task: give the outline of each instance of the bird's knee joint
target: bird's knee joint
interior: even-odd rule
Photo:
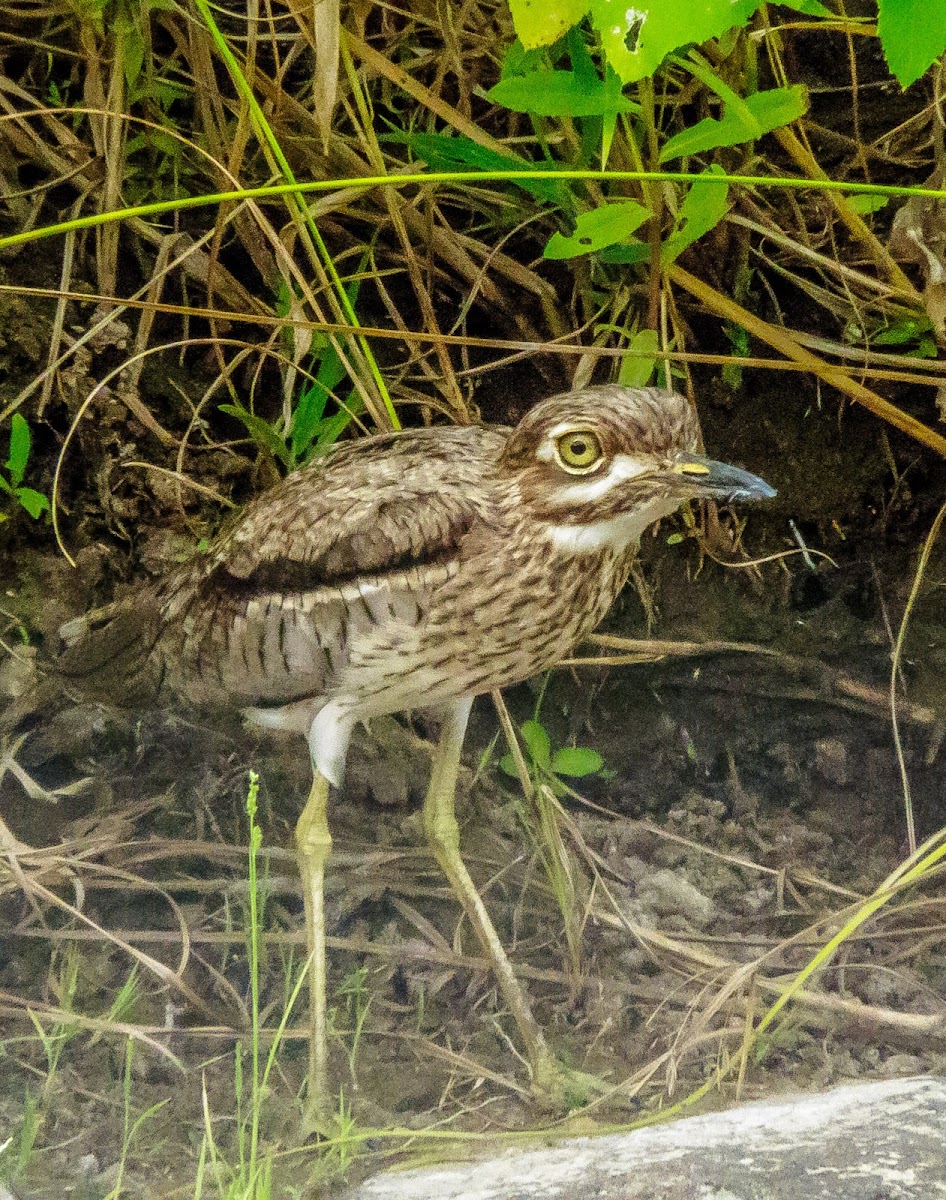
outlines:
[[[309,859],[319,859],[323,861],[329,857],[332,847],[332,838],[327,824],[320,822],[309,822],[303,814],[296,827],[295,834],[295,840],[297,852]]]
[[[425,830],[428,842],[432,849],[436,852],[458,852],[460,843],[460,833],[458,824],[455,818],[447,818],[440,815],[435,819],[425,822]]]

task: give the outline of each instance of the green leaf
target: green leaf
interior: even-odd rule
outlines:
[[[676,229],[664,242],[661,249],[661,262],[665,265],[672,263],[687,247],[711,230],[724,218],[728,210],[728,184],[709,182],[709,177],[723,175],[722,169],[716,164],[703,173],[701,179],[694,181],[689,190],[678,213]]]
[[[650,245],[632,237],[625,244],[608,247],[601,251],[599,256],[601,262],[624,265],[632,265],[649,262],[651,249]]]
[[[929,333],[932,327],[928,318],[924,316],[918,317],[906,317],[902,318],[876,334],[871,340],[874,345],[904,345],[917,339],[923,335]]]
[[[363,411],[363,405],[353,392],[349,397],[346,406],[331,416],[323,419],[315,429],[313,440],[304,456],[305,463],[319,456],[332,447],[357,414]]]
[[[500,153],[477,143],[466,137],[437,134],[414,134],[406,135],[396,131],[381,140],[401,141],[410,147],[416,156],[434,170],[448,170],[457,166],[485,170],[534,170],[539,178],[515,181],[515,185],[541,200],[557,202],[563,194],[563,185],[558,181],[543,181],[540,177],[542,171],[557,168],[559,163],[533,162]]]
[[[708,118],[670,138],[660,152],[660,163],[682,156],[698,154],[708,150],[750,142],[774,129],[790,123],[804,114],[808,105],[807,91],[801,84],[789,87],[758,92],[744,98],[739,110],[725,104],[721,119]]]
[[[330,419],[324,417],[327,400],[348,373],[333,343],[326,338],[313,343],[313,362],[319,363],[315,378],[301,391],[293,409],[290,426],[290,447],[293,466],[309,457],[314,443],[321,444],[328,428],[335,430],[331,440],[335,440],[352,419],[352,412],[344,409]],[[360,279],[356,277],[348,283],[345,289],[348,300],[353,310],[357,304],[360,288]],[[368,260],[367,250],[359,263],[358,275],[364,270]]]
[[[921,337],[916,348],[904,352],[907,357],[935,359],[939,356],[938,344],[933,337],[927,335]]]
[[[893,197],[889,196],[867,193],[848,195],[847,202],[852,210],[860,214],[869,214],[880,210],[888,204]]]
[[[545,259],[562,260],[593,252],[623,241],[651,216],[650,211],[635,201],[627,201],[606,204],[581,214],[577,217],[575,233],[568,238],[558,232],[552,236],[545,248],[544,255]]]
[[[29,487],[16,487],[15,494],[18,502],[34,519],[38,518],[42,513],[49,510],[50,506],[47,496]]]
[[[551,769],[554,774],[570,777],[579,778],[595,774],[603,767],[603,760],[600,754],[593,749],[581,747],[565,748],[556,751],[551,762]]]
[[[519,775],[516,758],[510,753],[503,756],[498,763],[499,768],[507,775],[517,779]]]
[[[685,45],[698,44],[721,35],[731,28],[744,26],[759,7],[763,0],[639,0],[632,6],[625,0],[594,0],[591,6],[592,22],[598,32],[607,60],[625,84],[637,81],[653,74],[667,55]]]
[[[541,69],[525,75],[512,76],[501,80],[487,92],[487,99],[517,112],[553,117],[584,117],[639,111],[639,106],[623,96],[621,79],[610,69],[603,80],[597,76],[590,80],[585,72]]]
[[[636,353],[632,356],[622,358],[617,382],[624,387],[638,388],[646,386],[650,380],[656,361],[654,357],[659,346],[657,330],[642,329],[633,334],[627,349]],[[638,357],[638,355],[648,355],[651,357]]]
[[[250,412],[240,405],[220,404],[219,410],[234,417],[242,423],[259,446],[268,452],[288,469],[293,466],[287,446],[270,423]]]
[[[162,78],[158,78],[153,81],[153,94],[161,106],[166,109],[173,102],[190,98],[192,93],[186,88],[172,81]],[[176,7],[176,1],[173,7]]]
[[[921,77],[946,48],[946,6],[939,0],[879,0],[877,31],[890,69],[904,89]]]
[[[527,720],[521,727],[520,731],[532,761],[539,768],[547,770],[550,764],[551,750],[549,735],[545,728],[541,723],[534,720]]]
[[[828,8],[818,0],[775,0],[780,7],[785,7],[798,12],[804,15],[836,20],[838,14]]]
[[[315,437],[323,419],[326,405],[330,394],[329,389],[316,380],[301,391],[292,412],[290,442],[293,459],[297,461],[302,457]]]
[[[119,41],[123,51],[123,67],[126,83],[131,90],[141,74],[144,60],[145,47],[142,29],[137,22],[122,20],[115,22],[114,27],[117,33],[121,35]]]
[[[559,0],[546,4],[536,3],[532,0],[509,0],[509,5],[517,35],[527,49],[550,45],[564,35],[570,27],[581,21],[588,9],[588,0]]]
[[[179,158],[183,148],[181,142],[169,134],[156,130],[149,130],[130,139],[126,145],[125,151],[126,159],[143,150],[153,150],[169,158]]]
[[[31,445],[31,436],[28,423],[19,412],[12,414],[9,447],[9,457],[5,465],[10,478],[10,483],[15,487],[19,485],[24,476],[30,453]]]

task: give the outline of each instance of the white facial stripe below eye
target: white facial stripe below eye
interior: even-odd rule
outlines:
[[[584,482],[579,478],[568,486],[567,495],[569,505],[597,500],[604,496],[616,485],[645,473],[652,468],[652,464],[630,455],[618,454],[613,459],[606,471],[602,474],[597,473],[591,474]]]
[[[545,535],[556,549],[571,554],[593,554],[601,550],[623,551],[640,543],[642,533],[654,523],[676,511],[683,502],[679,497],[664,496],[653,500],[645,508],[586,524],[562,524],[558,526],[546,526]]]
[[[665,497],[654,501],[644,509],[614,517],[591,524],[549,525],[544,532],[555,548],[573,554],[593,553],[608,548],[617,551],[622,551],[632,545],[638,544],[644,531],[661,518],[675,511],[682,503],[681,499]]]

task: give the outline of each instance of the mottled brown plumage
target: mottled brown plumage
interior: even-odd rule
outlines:
[[[207,552],[134,597],[64,626],[60,669],[87,693],[143,701],[178,695],[198,704],[239,706],[260,723],[307,732],[316,780],[298,835],[309,900],[311,939],[317,941],[321,874],[329,844],[321,780],[341,784],[350,731],[358,719],[411,708],[439,708],[447,715],[442,762],[435,769],[426,811],[428,835],[497,970],[507,1002],[523,1031],[534,1072],[548,1081],[549,1053],[459,858],[451,804],[456,768],[471,697],[550,668],[599,622],[625,583],[642,530],[692,496],[750,500],[773,494],[760,479],[696,455],[696,421],[687,400],[669,393],[610,386],[555,396],[535,406],[513,430],[476,427],[415,430],[352,442],[292,475],[253,503]],[[313,1091],[324,1087],[325,1050],[313,1045]]]

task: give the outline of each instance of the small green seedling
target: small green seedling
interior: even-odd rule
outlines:
[[[4,465],[6,476],[0,471],[0,491],[12,496],[18,503],[32,518],[36,519],[50,507],[48,498],[43,494],[31,488],[22,486],[31,449],[31,435],[27,421],[18,413],[14,413],[11,422],[8,459]],[[0,522],[6,519],[9,514],[0,513]]]
[[[542,723],[534,719],[525,721],[519,729],[528,755],[530,773],[536,782],[549,785],[555,794],[560,795],[564,793],[563,779],[581,778],[601,773],[604,764],[601,755],[595,750],[585,747],[562,747],[552,752],[548,731]],[[507,754],[499,760],[499,768],[509,776],[519,777],[515,759],[512,754]]]

